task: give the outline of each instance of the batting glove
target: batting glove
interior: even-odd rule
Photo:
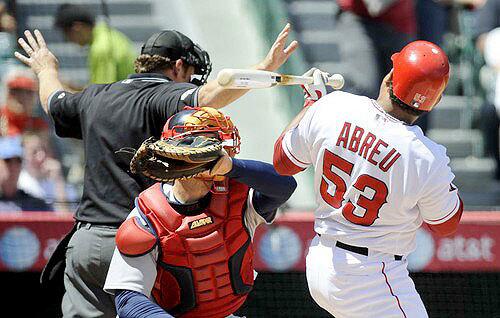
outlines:
[[[303,106],[308,106],[312,104],[323,96],[327,94],[326,88],[326,84],[330,75],[329,73],[320,70],[316,68],[312,68],[302,75],[304,76],[313,77],[314,81],[313,84],[301,85],[304,91],[305,105]]]

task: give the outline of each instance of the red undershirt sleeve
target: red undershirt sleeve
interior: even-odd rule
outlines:
[[[285,136],[286,132],[279,137],[274,146],[273,164],[277,172],[282,175],[292,176],[306,169],[306,167],[300,166],[296,164],[291,160],[287,154],[284,149],[283,139]]]
[[[463,212],[463,203],[461,199],[459,197],[459,206],[453,216],[446,221],[442,223],[436,224],[428,224],[429,229],[433,232],[441,236],[448,236],[456,232],[457,229]]]

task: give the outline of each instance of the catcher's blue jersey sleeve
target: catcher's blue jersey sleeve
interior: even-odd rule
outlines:
[[[118,290],[115,294],[115,304],[118,316],[122,318],[174,318],[167,313],[159,306],[153,302],[147,297],[145,295],[135,291],[125,290]]]
[[[283,176],[279,175],[271,164],[252,160],[241,160],[233,158],[233,167],[227,176],[243,183],[254,189],[252,203],[257,213],[263,217],[267,222],[271,222],[275,216],[277,208],[286,202],[293,193],[297,185],[295,179],[289,176]]]

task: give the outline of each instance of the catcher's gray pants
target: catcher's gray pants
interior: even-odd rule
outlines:
[[[66,267],[64,275],[64,284],[66,291],[63,298],[62,305],[63,318],[74,317],[89,318],[94,317],[116,318],[116,314],[114,300],[113,296],[103,291],[103,288],[109,266],[115,246],[115,237],[117,229],[112,227],[97,226],[88,224],[79,224],[78,229],[73,235],[67,246],[66,255]]]

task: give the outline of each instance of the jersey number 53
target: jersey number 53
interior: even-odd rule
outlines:
[[[371,199],[361,194],[354,204],[349,198],[342,210],[342,215],[349,221],[357,225],[368,226],[372,225],[378,217],[380,208],[387,202],[388,189],[385,183],[367,174],[361,174],[352,186],[363,193],[367,187],[374,191],[374,195]],[[350,176],[352,174],[353,164],[330,151],[325,149],[323,161],[323,174],[320,187],[320,192],[322,197],[325,202],[334,208],[340,209],[345,199],[344,195],[346,191],[346,183],[343,178],[333,171],[338,169]],[[332,196],[328,191],[328,185],[327,180],[335,184],[335,190]],[[353,213],[356,209],[356,205],[366,210],[363,215],[359,216]]]

